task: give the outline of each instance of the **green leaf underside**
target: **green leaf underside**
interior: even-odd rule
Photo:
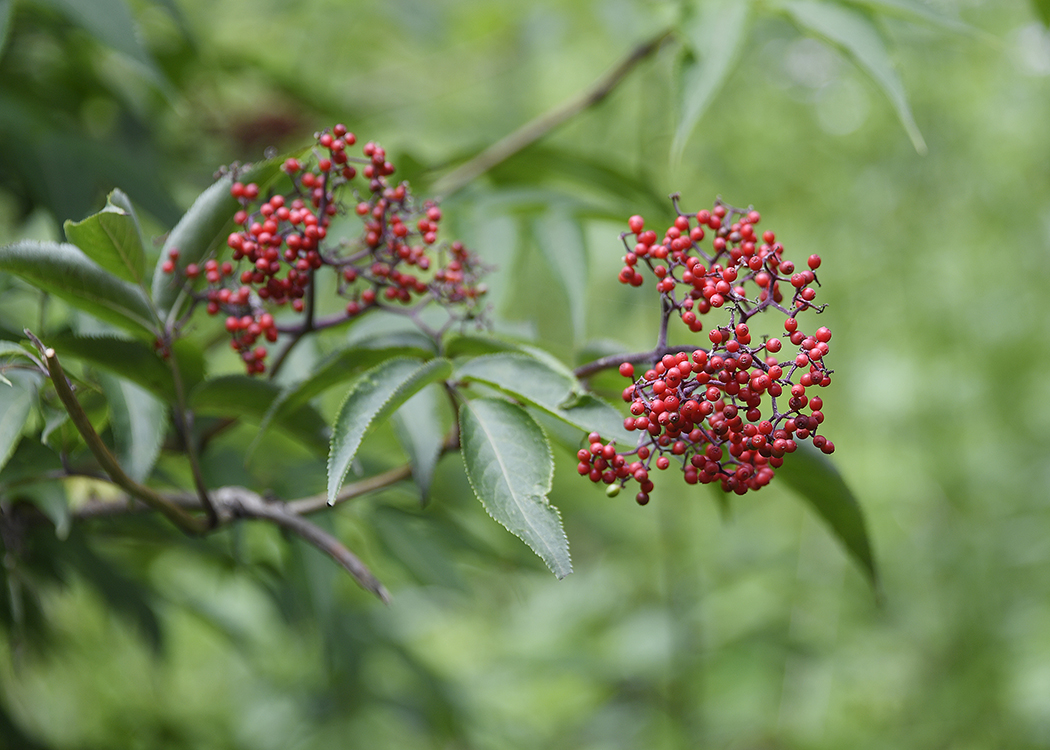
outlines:
[[[405,402],[393,415],[392,422],[399,440],[411,462],[413,479],[419,489],[421,500],[425,502],[444,441],[445,424],[439,407],[442,394],[436,385],[431,385],[422,389]]]
[[[161,266],[173,248],[179,250],[177,267],[181,270],[191,263],[200,264],[214,248],[221,247],[233,226],[232,219],[241,204],[229,194],[234,180],[231,175],[225,175],[202,192],[168,235],[154,271],[152,283],[152,296],[158,308],[168,313],[169,322],[177,317],[183,304],[189,300],[182,287],[182,277],[179,273],[165,274]],[[253,181],[259,183],[261,193],[266,184],[276,176],[283,159],[273,159],[254,166],[237,175],[237,179],[246,182]]]
[[[79,359],[133,382],[164,400],[170,401],[175,398],[174,382],[169,364],[160,358],[152,346],[141,341],[125,339],[114,335],[82,336],[67,334],[51,335],[44,343],[54,348],[61,359],[67,356]],[[187,341],[178,341],[174,348],[185,388],[190,390],[205,378],[203,357],[195,345]]]
[[[159,454],[168,425],[168,414],[166,404],[141,387],[125,379],[107,375],[100,375],[99,379],[109,405],[111,425],[119,461],[129,476],[137,481],[142,482],[148,477]]]
[[[916,151],[926,153],[926,145],[910,109],[902,82],[897,74],[879,31],[865,15],[855,10],[835,4],[813,0],[792,0],[784,4],[785,9],[800,28],[822,39],[839,49],[873,80],[891,102]]]
[[[204,381],[194,388],[189,397],[190,407],[200,414],[228,417],[248,417],[253,420],[261,420],[280,393],[280,387],[273,382],[242,375],[227,375]],[[327,425],[319,413],[308,404],[276,420],[279,426],[311,449],[322,453],[327,447]]]
[[[681,117],[673,139],[672,152],[676,157],[680,155],[689,137],[734,68],[742,50],[747,34],[750,3],[742,0],[721,0],[717,2],[705,4],[686,34],[686,41],[697,58],[682,71],[682,94]]]
[[[862,510],[857,500],[831,461],[809,443],[801,442],[797,451],[786,458],[782,467],[776,469],[776,476],[792,488],[808,503],[826,523],[848,552],[858,563],[873,585],[878,586],[878,574]]]
[[[16,275],[37,287],[100,319],[139,334],[145,332],[155,336],[158,324],[149,302],[143,290],[109,273],[89,258],[76,246],[65,243],[23,241],[0,248],[0,270]]]
[[[131,213],[123,207],[114,204],[114,199],[121,200],[113,192],[103,210],[79,222],[65,221],[64,228],[68,241],[78,247],[90,258],[107,271],[127,281],[141,286],[144,280],[145,268],[145,254],[137,221]],[[121,193],[122,203],[130,205]]]
[[[526,543],[560,579],[572,572],[567,539],[557,510],[548,500],[553,474],[553,459],[548,442],[540,427],[522,407],[499,399],[480,398],[463,402],[459,414],[463,457],[469,483],[490,516]]]
[[[632,440],[623,427],[623,417],[615,408],[594,396],[584,392],[581,384],[570,374],[552,369],[548,364],[524,353],[510,352],[484,355],[469,360],[461,365],[456,372],[456,379],[480,382],[513,396],[527,404],[540,409],[586,432],[597,431],[606,439],[615,439],[623,445]]]
[[[330,503],[334,503],[359,447],[371,427],[385,419],[427,384],[448,378],[452,371],[452,363],[448,360],[439,358],[426,362],[414,359],[400,358],[386,361],[365,373],[350,389],[336,419],[331,440],[328,465],[328,497]]]
[[[0,470],[4,466],[15,450],[20,440],[34,400],[41,376],[27,371],[11,371],[7,374],[12,385],[0,384]]]

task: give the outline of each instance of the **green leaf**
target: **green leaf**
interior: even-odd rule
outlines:
[[[1032,8],[1038,18],[1046,27],[1050,28],[1050,0],[1031,0]]]
[[[575,340],[581,340],[585,335],[585,320],[587,303],[588,265],[587,253],[580,221],[563,211],[552,209],[545,212],[535,223],[534,230],[537,243],[547,263],[553,277],[561,287],[568,300]]]
[[[143,290],[109,273],[89,258],[78,248],[71,244],[50,242],[23,241],[0,248],[0,270],[16,275],[33,285],[100,319],[139,334],[146,332],[155,337],[158,328],[157,319]]]
[[[747,36],[750,3],[743,0],[718,0],[705,4],[687,28],[684,38],[694,57],[681,71],[681,115],[672,144],[672,153],[676,159],[680,156],[689,137],[736,65]]]
[[[485,355],[470,359],[457,368],[455,379],[480,382],[509,394],[527,404],[538,408],[586,432],[597,431],[607,439],[616,439],[622,443],[631,443],[631,437],[623,428],[623,417],[615,408],[592,395],[584,392],[582,386],[571,373],[555,369],[548,363],[526,353],[511,352]]]
[[[227,375],[206,380],[193,389],[189,397],[190,407],[200,414],[237,418],[246,417],[256,420],[261,420],[280,393],[280,387],[273,382],[242,375]],[[312,450],[323,453],[328,444],[326,423],[319,413],[307,404],[293,412],[279,417],[275,423]]]
[[[890,101],[917,151],[922,155],[927,151],[926,145],[911,112],[902,83],[895,70],[884,42],[878,30],[868,17],[858,11],[836,4],[814,0],[792,0],[783,4],[793,20],[803,31],[811,33],[839,49],[873,80]]]
[[[419,488],[421,501],[425,503],[431,482],[444,442],[445,424],[440,407],[444,395],[436,386],[432,385],[422,389],[408,400],[393,414],[392,421],[399,441],[409,457],[414,481]]]
[[[862,510],[854,495],[830,460],[808,442],[801,442],[797,451],[786,457],[783,466],[776,470],[776,475],[790,486],[810,504],[864,571],[874,587],[878,588],[878,574]]]
[[[38,508],[54,525],[56,537],[61,540],[67,539],[71,528],[72,520],[65,488],[61,482],[53,481],[44,481],[20,485],[15,489],[13,494],[18,498],[28,500]]]
[[[165,274],[161,267],[172,249],[178,249],[179,257],[176,266],[181,271],[191,263],[200,264],[212,251],[225,246],[225,240],[232,227],[232,219],[241,204],[229,194],[235,177],[227,174],[202,192],[168,235],[154,271],[152,286],[152,296],[158,308],[168,313],[168,323],[176,319],[190,298],[184,291],[181,273]],[[239,181],[253,181],[259,184],[260,190],[277,175],[282,159],[272,159],[249,168],[237,174]]]
[[[32,362],[38,367],[42,365],[36,358],[34,353],[16,342],[4,340],[0,340],[0,359],[8,356],[17,357],[23,357]],[[10,386],[12,385],[11,381],[4,375],[4,370],[8,368],[5,364],[0,367],[0,383]]]
[[[111,426],[118,459],[127,474],[137,481],[142,482],[148,477],[159,454],[168,425],[168,411],[166,405],[144,389],[128,380],[110,375],[99,375],[99,381],[109,406]]]
[[[490,516],[526,543],[560,579],[572,572],[567,540],[558,511],[549,502],[547,495],[551,488],[554,464],[549,445],[541,429],[523,408],[502,400],[481,398],[464,402],[459,410],[463,459],[468,479],[475,493]]]
[[[372,425],[383,420],[427,384],[448,378],[452,370],[452,363],[446,359],[435,359],[428,362],[404,358],[388,360],[365,373],[349,390],[334,424],[328,463],[328,503],[334,503],[360,444]]]
[[[75,358],[125,378],[168,402],[175,400],[175,391],[170,364],[162,359],[150,345],[140,341],[126,339],[113,335],[82,336],[69,334],[50,335],[45,343],[55,349],[61,358],[67,356]],[[194,344],[181,339],[174,345],[175,357],[178,362],[184,385],[188,392],[205,378],[203,355]]]
[[[408,356],[426,359],[432,355],[429,351],[407,347],[359,348],[355,347],[337,351],[320,364],[312,376],[294,385],[285,388],[273,402],[264,417],[256,437],[249,449],[249,453],[253,451],[273,420],[293,413],[308,403],[311,399],[338,384],[355,378],[363,372],[391,359]]]
[[[20,440],[33,403],[35,399],[37,387],[42,380],[42,375],[26,371],[12,371],[8,374],[12,385],[0,385],[0,470],[15,451]]]
[[[107,271],[125,280],[141,286],[144,280],[145,268],[145,254],[137,219],[129,209],[130,203],[124,194],[117,190],[111,193],[104,209],[80,222],[65,221],[64,228],[67,239]]]

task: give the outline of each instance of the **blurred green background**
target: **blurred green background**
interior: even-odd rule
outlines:
[[[793,258],[819,253],[835,375],[824,409],[837,465],[864,507],[882,575],[881,602],[815,515],[777,483],[720,511],[715,493],[668,478],[644,509],[578,479],[571,450],[559,452],[554,495],[570,539],[575,573],[559,583],[523,545],[488,518],[468,488],[456,455],[445,457],[425,510],[407,485],[345,505],[326,520],[392,589],[394,604],[383,608],[319,554],[258,525],[203,541],[155,543],[112,522],[69,536],[81,561],[39,600],[48,632],[0,636],[0,746],[61,748],[735,748],[1050,748],[1050,134],[1050,37],[1025,1],[932,0],[923,7],[971,24],[971,34],[890,18],[880,20],[929,152],[918,155],[881,91],[831,46],[805,36],[774,13],[759,12],[742,57],[678,160],[671,160],[680,55],[672,44],[637,68],[609,98],[444,203],[452,231],[500,267],[491,283],[499,330],[530,334],[567,362],[583,362],[591,352],[652,347],[658,313],[651,288],[629,290],[616,283],[626,217],[639,211],[656,224],[672,213],[664,195],[680,191],[685,208],[709,207],[715,197],[758,208]],[[384,145],[420,191],[461,160],[583,89],[673,18],[674,6],[641,0],[490,2],[269,2],[0,1],[0,242],[27,237],[59,239],[61,222],[99,210],[112,186],[127,191],[159,237],[224,163],[258,159],[267,147],[297,147],[335,120]],[[265,448],[274,487],[323,483],[324,471],[287,444]],[[391,431],[380,431],[363,462],[367,471],[403,462]],[[107,585],[132,601],[120,612],[87,580],[97,559],[122,572]],[[4,280],[0,326],[18,332],[25,300]],[[213,469],[236,458],[253,433],[245,427],[215,449]],[[564,258],[568,283],[550,271],[551,250]],[[611,377],[593,384],[613,394],[623,385]],[[548,292],[566,284],[571,303]]]

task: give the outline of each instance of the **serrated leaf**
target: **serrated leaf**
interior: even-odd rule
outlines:
[[[554,464],[549,445],[541,429],[522,407],[502,400],[481,398],[463,402],[459,415],[463,458],[469,483],[490,516],[526,543],[560,579],[572,572],[567,539],[557,509],[550,504],[547,496],[551,488]]]
[[[227,375],[203,381],[190,392],[189,406],[198,413],[235,418],[247,417],[253,420],[261,420],[280,393],[280,387],[273,382],[243,375]],[[288,414],[278,417],[275,423],[312,450],[322,452],[328,447],[327,426],[319,413],[309,405],[305,405]]]
[[[130,203],[125,195],[118,190],[110,194],[105,209],[79,222],[65,221],[64,230],[68,241],[78,247],[105,270],[125,280],[141,286],[144,280],[145,268],[145,254],[139,226],[134,214],[129,211]]]
[[[334,503],[355,455],[369,429],[387,417],[427,384],[448,378],[452,371],[452,363],[446,359],[435,359],[428,362],[404,358],[387,361],[363,374],[349,390],[334,424],[328,462],[328,497],[330,503]]]
[[[232,219],[240,205],[229,193],[234,180],[233,175],[225,175],[202,192],[168,235],[154,271],[152,286],[152,297],[159,310],[167,312],[169,322],[177,318],[188,299],[182,285],[183,276],[179,273],[167,274],[163,272],[162,265],[172,249],[179,249],[177,268],[181,271],[190,263],[200,264],[212,250],[221,246],[232,227]],[[283,160],[273,159],[254,166],[237,175],[237,180],[257,182],[261,189],[276,175]]]
[[[535,221],[534,229],[536,240],[554,279],[561,287],[568,300],[575,340],[583,339],[585,333],[585,320],[587,303],[588,271],[588,261],[582,228],[579,220],[560,210],[550,209]]]
[[[139,386],[126,379],[100,373],[99,381],[109,406],[111,426],[118,460],[128,475],[141,483],[148,477],[159,454],[168,425],[167,405]]]
[[[404,403],[393,415],[392,420],[399,441],[409,457],[414,481],[419,489],[421,501],[425,503],[429,492],[429,487],[443,446],[446,420],[442,418],[440,403],[444,394],[433,385],[421,390]]]
[[[681,70],[681,114],[672,144],[672,153],[676,159],[680,156],[689,137],[736,65],[747,36],[750,11],[750,3],[744,0],[719,0],[703,4],[701,10],[688,26],[684,37],[695,58]]]
[[[83,336],[68,334],[50,335],[45,343],[54,348],[61,357],[73,357],[125,378],[169,402],[175,399],[174,383],[169,363],[160,358],[152,346],[141,341],[125,339],[114,335]],[[174,348],[185,388],[188,392],[205,378],[203,357],[199,349],[187,340],[176,341]]]
[[[555,369],[548,363],[526,353],[510,352],[479,356],[462,363],[457,369],[455,379],[480,382],[509,394],[529,405],[536,407],[586,432],[597,431],[606,439],[616,439],[621,443],[630,443],[630,437],[623,428],[623,417],[616,409],[590,394],[583,392],[582,385],[569,373]]]
[[[868,17],[857,11],[840,5],[816,0],[792,0],[785,3],[784,7],[797,25],[804,31],[813,34],[839,49],[873,80],[890,101],[916,150],[923,155],[926,151],[926,145],[911,112],[902,83],[894,68],[890,55],[878,30]]]
[[[155,336],[158,329],[157,319],[143,290],[109,273],[89,258],[76,246],[64,243],[23,241],[0,248],[0,270],[17,275],[31,284],[102,320],[141,335],[145,333]]]
[[[249,449],[251,453],[275,418],[293,413],[319,394],[336,385],[355,378],[365,371],[375,367],[384,361],[407,356],[427,359],[431,353],[425,350],[407,347],[360,348],[356,347],[339,350],[327,358],[317,368],[312,376],[296,384],[284,388],[265,414],[256,437]]]
[[[776,476],[790,486],[814,509],[860,566],[874,587],[878,588],[878,574],[862,509],[855,497],[831,461],[822,453],[807,442],[800,442],[798,450],[786,457],[783,466],[776,470]]]
[[[42,380],[42,375],[25,371],[12,371],[8,374],[12,385],[0,385],[0,470],[4,466],[15,450],[19,442],[36,395],[37,388]]]

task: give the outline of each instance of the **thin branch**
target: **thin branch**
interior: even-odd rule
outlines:
[[[126,492],[162,514],[183,531],[189,534],[200,534],[207,530],[207,525],[199,518],[191,515],[154,490],[136,482],[128,476],[94,429],[75,396],[54,350],[46,347],[27,329],[25,333],[37,347],[43,357],[51,379],[61,400],[73,422],[102,468],[113,481]]]
[[[574,373],[577,378],[583,379],[603,370],[615,368],[625,362],[636,364],[655,362],[666,354],[676,354],[682,352],[690,353],[702,348],[694,345],[679,345],[658,347],[648,351],[617,354],[605,356],[575,368]]]
[[[335,498],[334,505],[344,502],[368,493],[387,487],[410,477],[412,472],[410,464],[406,464],[357,482],[345,485]],[[286,506],[291,513],[298,515],[305,515],[331,507],[328,502],[327,493],[320,493],[315,495],[286,502]]]
[[[529,146],[574,117],[605,99],[616,87],[639,63],[657,50],[665,39],[674,31],[664,30],[632,50],[616,67],[600,78],[589,88],[570,100],[530,121],[438,180],[433,187],[434,193],[444,198],[457,192],[484,173]]]
[[[336,538],[315,524],[289,510],[282,502],[267,502],[257,494],[241,487],[224,487],[214,492],[217,501],[234,517],[266,520],[290,531],[329,556],[343,567],[361,586],[378,597],[385,603],[390,603],[390,594],[362,561]]]

